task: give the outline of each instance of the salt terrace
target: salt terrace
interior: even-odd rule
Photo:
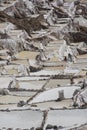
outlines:
[[[67,130],[87,130],[87,1],[85,0],[35,0],[0,0],[0,129],[3,130]]]

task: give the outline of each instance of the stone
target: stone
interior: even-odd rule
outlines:
[[[20,107],[24,106],[26,103],[26,102],[22,100],[18,102],[17,106]]]
[[[49,124],[46,126],[46,130],[54,128],[53,127],[53,125]]]
[[[1,89],[0,92],[1,95],[9,95],[9,90],[5,88],[3,89]]]
[[[43,130],[43,128],[41,127],[37,127],[36,130]]]
[[[31,130],[35,130],[35,128],[33,127],[31,128],[29,129]]]
[[[13,128],[9,128],[6,130],[13,130]]]

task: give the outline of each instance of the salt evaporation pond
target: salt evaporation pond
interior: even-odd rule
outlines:
[[[35,81],[42,80],[46,80],[50,78],[48,77],[35,77],[31,76],[33,77],[21,77],[15,78],[19,81]]]
[[[63,90],[64,91],[64,95],[65,99],[69,99],[72,98],[73,94],[76,89],[80,89],[79,88],[78,86],[73,86],[69,87],[60,87],[52,89],[49,90],[41,93],[34,98],[30,103],[35,103],[47,101],[50,101],[58,99],[59,95],[58,91]]]
[[[13,96],[18,96],[27,97],[31,97],[36,94],[36,92],[30,91],[13,91],[9,93]]]
[[[7,88],[8,88],[9,85],[12,80],[12,78],[8,77],[0,77],[0,89]]]
[[[46,126],[49,124],[58,126],[62,126],[63,128],[60,129],[62,130],[68,130],[69,128],[80,127],[78,126],[83,125],[87,123],[87,110],[85,109],[86,110],[80,109],[82,110],[76,109],[78,110],[50,110],[48,113],[48,115],[44,129],[45,130],[46,130]]]
[[[6,127],[4,128],[8,129],[6,128],[12,128],[16,129],[17,128],[24,129],[28,129],[34,127],[36,128],[41,126],[41,125],[43,118],[43,113],[40,111],[27,110],[25,111],[18,111],[4,112],[0,112],[0,128]]]
[[[70,108],[70,106],[72,103],[72,99],[66,99],[68,100],[63,100],[59,102],[54,101],[50,101],[39,103],[34,104],[36,105],[38,109],[42,110],[46,110],[50,108],[57,109],[61,109],[65,107],[68,108]]]
[[[46,81],[32,81],[28,82],[19,82],[19,87],[20,89],[33,90],[40,90],[42,88]]]
[[[16,104],[21,100],[28,100],[30,97],[17,96],[5,95],[4,96],[0,96],[0,104]]]
[[[40,70],[42,71],[34,72],[30,73],[31,76],[48,76],[49,74],[49,76],[53,75],[57,75],[61,72],[58,70]]]

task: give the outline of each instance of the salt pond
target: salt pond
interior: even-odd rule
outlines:
[[[60,129],[62,130],[69,130],[67,129],[77,127],[86,123],[87,123],[87,110],[80,110],[76,109],[78,110],[50,110],[48,113],[48,115],[44,129],[45,130],[48,123],[49,124],[59,126],[65,127]]]
[[[0,128],[1,128],[5,127],[6,129],[9,128],[15,128],[13,129],[19,128],[24,129],[28,129],[32,127],[36,127],[34,128],[40,127],[43,119],[43,112],[39,111],[27,110],[25,111],[18,111],[4,112],[0,112]]]
[[[64,91],[64,95],[65,99],[72,98],[73,94],[76,89],[80,89],[79,88],[78,86],[73,86],[69,87],[60,87],[52,89],[49,90],[41,93],[34,98],[30,103],[35,103],[39,102],[50,101],[55,100],[59,98],[59,94],[58,91],[63,90]]]

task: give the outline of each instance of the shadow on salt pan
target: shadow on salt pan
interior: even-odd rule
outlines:
[[[76,89],[80,89],[79,88],[78,86],[72,86],[70,87],[60,87],[48,90],[49,91],[45,91],[36,96],[30,103],[36,103],[40,102],[49,101],[55,100],[59,98],[59,94],[58,91],[63,90],[64,91],[64,95],[65,99],[67,99],[72,98],[73,94]]]

